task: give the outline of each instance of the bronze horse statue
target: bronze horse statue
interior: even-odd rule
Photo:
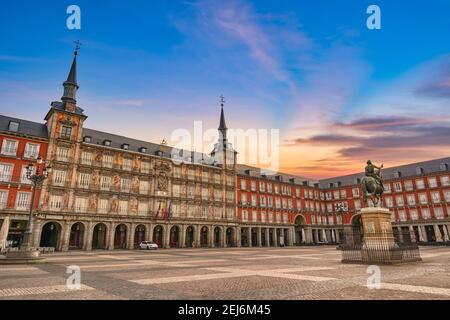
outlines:
[[[363,200],[366,205],[368,205],[368,198],[370,198],[373,203],[374,207],[381,207],[384,190],[383,186],[376,181],[374,177],[366,176],[362,178],[361,183],[363,194]]]

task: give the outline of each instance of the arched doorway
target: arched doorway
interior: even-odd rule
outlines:
[[[92,249],[107,249],[107,243],[106,239],[107,235],[107,228],[105,224],[101,223],[98,223],[94,228],[92,242]]]
[[[258,238],[257,234],[258,230],[257,228],[252,228],[251,231],[251,242],[252,246],[256,246],[258,245],[257,240],[257,236]]]
[[[192,226],[188,226],[186,229],[186,233],[185,246],[188,247],[193,247],[194,237],[194,227]]]
[[[227,228],[226,233],[226,246],[230,247],[234,246],[234,239],[233,241],[234,236],[234,232],[233,228]]]
[[[302,215],[298,215],[295,219],[295,243],[298,245],[305,242],[306,241],[305,236],[305,232],[304,227],[306,224],[306,220]]]
[[[274,246],[275,245],[274,240],[274,232],[273,228],[269,228],[269,244],[270,246]]]
[[[200,237],[200,246],[203,247],[208,247],[208,227],[204,226],[201,228]]]
[[[363,227],[362,223],[361,216],[360,214],[357,214],[353,216],[351,220],[352,230],[352,239],[355,244],[361,244],[363,240]]]
[[[58,250],[60,248],[58,246],[60,242],[61,226],[59,223],[53,222],[48,222],[43,226],[41,236],[40,243],[40,247],[52,247],[56,249],[54,250]]]
[[[266,230],[267,229],[263,228],[261,230],[261,240],[262,246],[267,246],[266,234]]]
[[[248,233],[247,228],[241,228],[241,246],[249,246],[249,244]]]
[[[159,225],[154,228],[153,237],[153,242],[157,244],[160,248],[162,246],[163,240],[163,230],[162,226]]]
[[[179,230],[180,230],[178,226],[173,226],[170,230],[170,239],[169,243],[170,247],[179,247]]]
[[[73,224],[71,228],[69,244],[69,250],[81,250],[83,247],[83,242],[84,238],[85,228],[83,224],[79,222]]]
[[[145,239],[146,227],[143,225],[138,225],[135,230],[134,241],[134,246],[135,248],[138,247],[141,242],[147,240]]]
[[[125,249],[127,245],[127,229],[126,225],[122,224],[120,224],[116,227],[115,231],[114,240],[114,248],[117,249]]]
[[[216,247],[220,247],[221,245],[221,229],[220,227],[216,227],[214,230],[214,246]]]

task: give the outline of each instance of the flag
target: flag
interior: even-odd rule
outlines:
[[[159,202],[159,206],[155,217],[156,219],[159,215],[161,207],[161,202]]]
[[[167,218],[170,223],[171,208],[171,202],[170,200],[169,205],[167,209]]]

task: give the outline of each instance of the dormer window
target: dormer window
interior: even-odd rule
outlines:
[[[308,181],[303,181],[302,184],[304,186],[308,186]]]
[[[129,144],[122,144],[121,147],[123,150],[129,150]]]
[[[111,141],[109,140],[104,140],[103,143],[104,146],[111,146]]]
[[[448,169],[448,164],[444,163],[441,163],[440,166],[440,171],[447,171]]]
[[[341,181],[338,181],[337,184],[338,188],[339,187],[342,185]]]
[[[419,167],[417,167],[416,170],[416,174],[419,175],[423,174],[423,168]]]
[[[396,178],[400,178],[401,176],[401,172],[400,171],[396,171],[394,174],[395,179]]]
[[[147,148],[143,147],[140,147],[139,150],[141,153],[146,153],[147,152]]]
[[[8,130],[11,131],[17,132],[19,128],[19,122],[15,121],[10,121],[8,126]]]
[[[294,178],[290,178],[289,180],[291,183],[295,183],[295,179]]]
[[[333,188],[334,186],[334,184],[333,183],[329,183],[329,188]]]
[[[245,174],[248,175],[250,175],[250,171],[248,168],[246,171],[245,169]]]
[[[85,136],[83,140],[83,141],[87,143],[91,143],[92,142],[92,138],[89,136]]]

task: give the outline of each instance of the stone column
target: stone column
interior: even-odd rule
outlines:
[[[286,245],[286,241],[284,232],[284,228],[281,228],[280,231],[280,246],[281,244],[281,239],[283,240],[283,244],[284,246]]]
[[[428,242],[428,239],[427,234],[425,228],[425,226],[424,225],[420,225],[419,228],[420,234],[422,235],[422,239],[421,240],[425,242]]]
[[[154,225],[152,224],[148,224],[147,226],[148,232],[147,230],[146,237],[148,237],[144,240],[149,241],[153,241],[153,233]]]
[[[83,238],[83,249],[87,251],[91,251],[92,250],[93,230],[93,224],[91,220],[86,226],[85,224],[85,232]]]
[[[7,237],[9,232],[10,222],[10,217],[8,216],[6,216],[3,221],[0,231],[0,250],[6,247]]]
[[[221,227],[221,247],[226,247],[226,227]]]
[[[273,228],[273,238],[274,246],[277,247],[278,247],[278,241],[277,228]]]
[[[257,230],[257,245],[258,247],[262,247],[262,242],[261,231],[262,233],[261,227],[258,227]]]
[[[323,239],[325,243],[329,243],[328,242],[327,234],[325,229],[322,229],[322,233]]]
[[[109,250],[113,250],[114,248],[114,241],[115,231],[115,227],[114,223],[111,222],[109,225],[108,229],[107,240],[108,241],[107,245],[107,249]]]
[[[335,243],[336,242],[335,233],[335,229],[331,229],[330,232],[331,230],[331,237],[332,243]]]
[[[186,246],[186,230],[187,226],[185,225],[180,225],[180,229],[181,237],[180,241],[181,241],[179,246],[182,248],[185,248]]]
[[[61,223],[62,230],[61,231],[61,242],[59,246],[59,248],[55,248],[57,251],[58,249],[61,251],[68,251],[70,238],[70,232],[71,230],[69,222],[63,222],[65,223]]]
[[[195,228],[194,233],[194,238],[195,238],[193,247],[200,247],[200,238],[201,230],[202,226],[201,225],[197,225]]]
[[[434,227],[435,236],[436,238],[436,242],[441,242],[443,241],[441,233],[439,228],[437,224],[436,224],[432,227]]]
[[[306,236],[305,239],[306,243],[310,243],[309,244],[313,243],[313,233],[311,228],[309,227],[307,227],[305,232]]]
[[[252,231],[251,227],[248,227],[247,232],[247,237],[248,247],[252,247]]]
[[[294,244],[295,233],[295,229],[294,227],[290,227],[289,232],[289,246],[293,246]]]
[[[449,234],[449,230],[447,229],[447,225],[444,224],[443,226],[444,236],[444,241],[447,242],[450,240]]]
[[[209,230],[208,234],[209,232],[208,239],[208,247],[214,248],[213,247],[215,246],[214,242],[215,242],[214,236],[215,236],[214,230],[214,226],[212,224],[210,227],[209,225],[209,229],[208,232]]]
[[[335,235],[337,244],[338,243],[340,242],[339,231],[339,229],[335,229]]]
[[[40,245],[40,241],[42,229],[41,226],[42,226],[42,222],[36,219],[34,220],[33,229],[33,235],[32,246],[36,248],[38,248]]]
[[[236,239],[235,241],[236,247],[241,247],[241,229],[240,227],[236,227],[235,230],[235,239]]]
[[[134,240],[135,234],[136,224],[132,223],[128,226],[127,227],[129,232],[127,235],[127,248],[131,250],[134,249]]]
[[[413,242],[417,242],[416,236],[414,230],[413,226],[412,225],[408,225],[410,226],[408,227],[412,243]]]
[[[405,242],[403,240],[403,236],[402,229],[401,227],[397,227],[398,233],[399,235],[399,239],[400,243],[401,243]]]
[[[270,240],[269,236],[270,238],[269,228],[265,228],[264,232],[266,233],[265,240],[266,243],[265,244],[266,247],[270,247]]]
[[[170,233],[171,225],[167,224],[165,224],[163,228],[164,230],[163,244],[163,248],[170,248]]]

